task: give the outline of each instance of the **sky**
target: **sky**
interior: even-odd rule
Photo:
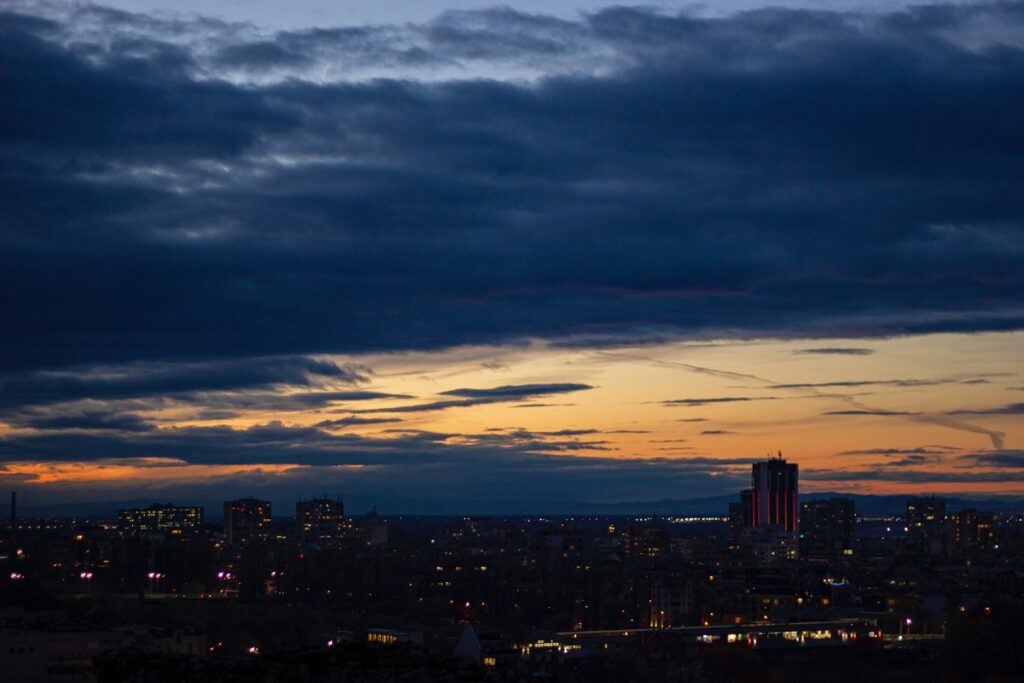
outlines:
[[[688,499],[735,494],[748,483],[751,461],[779,451],[801,467],[801,490],[872,494],[1024,495],[1024,2],[878,5],[844,2],[657,4],[424,2],[259,2],[120,0],[106,4],[3,1],[0,16],[0,483],[30,507],[149,500],[212,503],[241,495],[265,496],[285,511],[297,498],[339,494],[354,508],[398,512],[545,511],[571,504]]]

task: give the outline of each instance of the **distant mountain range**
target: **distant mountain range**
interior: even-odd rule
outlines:
[[[626,515],[634,514],[726,516],[730,502],[739,500],[737,494],[710,497],[605,503],[578,501],[541,501],[449,499],[444,500],[413,498],[371,499],[356,495],[343,497],[348,512],[358,515],[375,508],[384,515],[443,515],[478,514],[495,515],[576,514]],[[149,506],[154,500],[148,498],[98,502],[67,503],[39,506],[19,506],[19,517],[114,517],[119,509]],[[816,492],[801,495],[802,501],[841,496],[854,499],[858,514],[872,516],[904,513],[907,495],[864,495]],[[987,511],[1005,513],[1024,513],[1024,498],[989,496],[944,496],[949,512],[971,507]],[[208,519],[221,518],[223,500],[178,500],[174,503],[185,505],[203,505]],[[275,501],[275,516],[288,517],[294,511],[291,503]]]
[[[568,512],[580,513],[587,512],[603,514],[629,514],[656,513],[660,515],[677,514],[710,515],[727,515],[729,503],[739,501],[737,494],[688,499],[666,499],[655,501],[638,501],[608,504],[582,504],[578,509],[575,505]],[[828,492],[816,492],[800,495],[801,502],[839,496],[855,500],[857,514],[871,516],[878,515],[901,514],[905,512],[908,495],[865,495]],[[1024,498],[984,496],[974,497],[959,497],[939,496],[945,498],[948,511],[957,511],[964,508],[975,508],[986,511],[1006,513],[1024,513]]]

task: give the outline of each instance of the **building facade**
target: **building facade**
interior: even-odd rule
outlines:
[[[947,527],[946,502],[944,498],[933,496],[908,498],[906,509],[907,531],[908,542],[913,546],[932,554],[941,554],[947,551],[949,533]]]
[[[814,560],[835,560],[853,553],[855,514],[855,505],[852,499],[836,497],[829,499],[806,502],[800,506],[799,533],[799,545],[801,557]]]
[[[344,514],[344,506],[341,499],[316,498],[296,502],[296,519],[299,541],[303,543],[327,543],[339,541],[346,537],[347,526]]]
[[[199,529],[204,521],[204,512],[202,506],[177,506],[169,503],[165,504],[155,503],[146,508],[132,508],[120,510],[118,515],[119,525],[122,530],[129,533],[167,533],[178,534]]]
[[[233,544],[256,539],[264,535],[271,522],[271,502],[253,498],[245,498],[224,502],[224,516],[225,538],[229,544]]]
[[[980,512],[972,508],[962,510],[956,515],[954,523],[954,542],[957,550],[964,552],[988,551],[995,546],[994,517],[991,513]]]
[[[777,457],[752,464],[752,486],[741,493],[744,525],[748,528],[767,528],[795,535],[798,527],[798,464],[788,463],[780,453]]]

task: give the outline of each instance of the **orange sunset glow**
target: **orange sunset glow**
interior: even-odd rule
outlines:
[[[260,488],[281,484],[313,490],[319,481],[344,490],[409,464],[388,461],[425,435],[430,444],[486,462],[488,448],[503,457],[520,451],[556,467],[559,462],[607,467],[619,462],[653,470],[672,463],[709,479],[710,491],[727,491],[746,476],[748,462],[777,449],[801,466],[804,490],[883,494],[926,492],[1010,494],[1024,492],[1024,482],[1007,479],[998,467],[986,466],[985,456],[1020,447],[1019,417],[998,410],[1019,392],[1020,375],[1006,370],[1024,339],[1018,332],[981,335],[938,335],[877,340],[831,340],[834,348],[864,348],[863,354],[814,353],[815,342],[766,340],[669,343],[595,350],[551,347],[539,342],[517,347],[463,347],[444,352],[356,356],[319,356],[317,361],[367,369],[355,386],[375,397],[345,400],[353,384],[326,381],[313,387],[273,389],[269,396],[322,395],[329,398],[315,407],[233,409],[231,416],[216,413],[217,407],[240,397],[213,391],[202,401],[161,401],[134,414],[153,429],[127,456],[78,461],[70,450],[45,463],[11,457],[2,476],[27,490],[87,486],[108,497],[136,489],[159,497],[183,486],[212,487],[214,482],[240,479]],[[174,450],[179,436],[210,433],[241,439],[272,428],[282,433],[273,439],[273,462],[204,462],[202,448]],[[533,387],[539,389],[480,401],[460,396],[458,388]],[[31,439],[39,431],[10,423],[3,428],[7,439]],[[696,497],[701,489],[665,490],[652,481],[652,494]],[[59,404],[50,410],[74,413],[89,410],[91,400]],[[310,454],[303,442],[312,434],[329,449],[329,455]],[[588,492],[598,501],[616,499],[611,489]],[[564,384],[569,390],[543,393]]]

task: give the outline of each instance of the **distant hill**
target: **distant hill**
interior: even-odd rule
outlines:
[[[726,515],[729,503],[738,501],[738,494],[688,499],[665,499],[654,501],[637,501],[608,504],[576,504],[568,511],[577,513],[626,514],[655,513],[660,514]],[[856,511],[861,515],[878,515],[901,514],[905,511],[908,495],[865,495],[828,492],[801,493],[800,500],[805,501],[841,496],[855,500]],[[965,508],[977,508],[986,511],[1008,513],[1024,513],[1024,498],[981,496],[975,498],[940,496],[946,498],[947,510],[956,511]]]

